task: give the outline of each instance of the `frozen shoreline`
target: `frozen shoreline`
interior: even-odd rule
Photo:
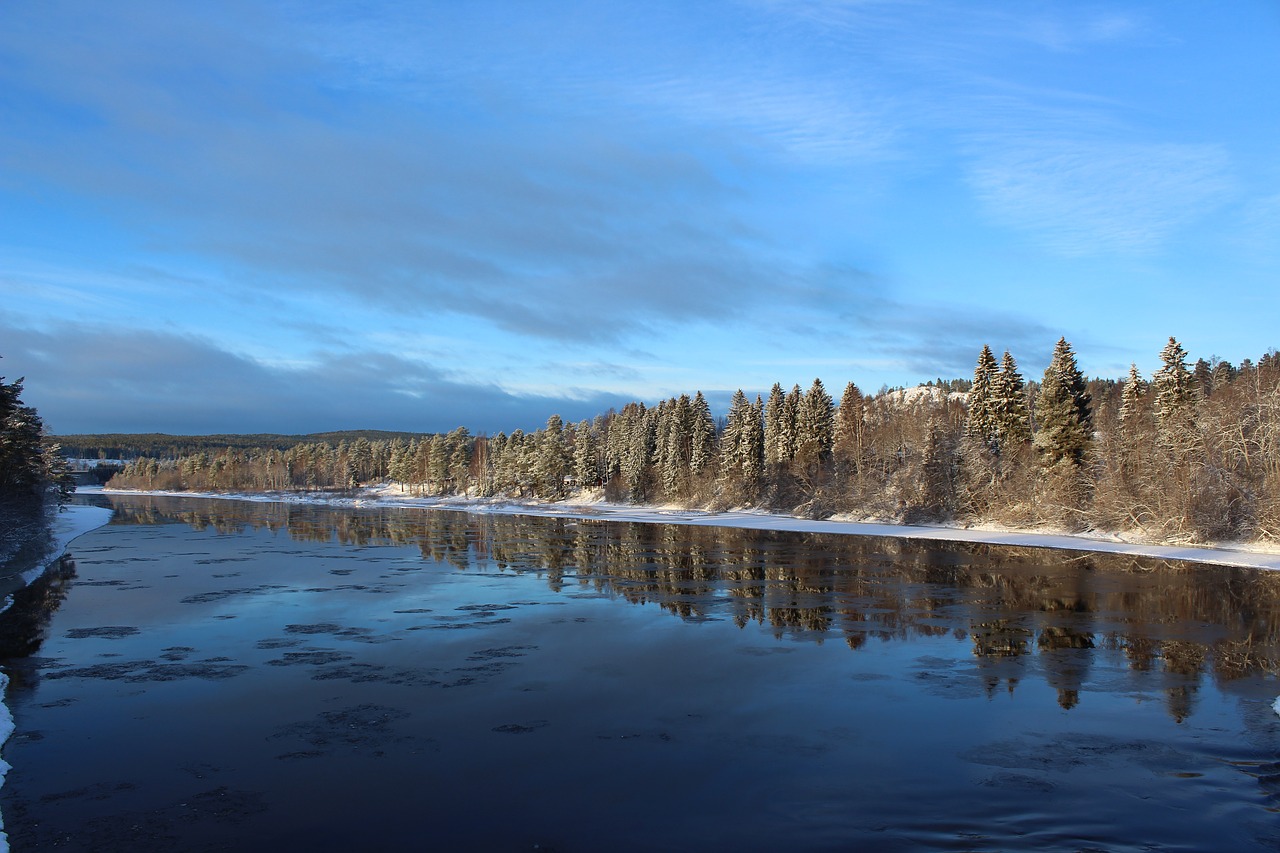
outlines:
[[[22,574],[23,581],[29,585],[65,554],[70,543],[81,535],[106,524],[112,515],[112,510],[102,507],[74,505],[63,507],[54,521],[52,532],[53,546],[48,555],[36,566]],[[0,748],[6,743],[15,728],[11,713],[3,701],[9,681],[7,674],[0,671]],[[4,815],[0,814],[0,853],[8,853],[9,845],[3,822]],[[0,757],[0,788],[11,766]],[[0,614],[11,606],[12,598],[7,598],[0,609]]]
[[[1028,547],[1141,556],[1265,570],[1280,570],[1280,550],[1269,551],[1249,546],[1234,547],[1224,544],[1211,547],[1164,545],[1125,541],[1115,536],[1070,535],[1061,533],[936,526],[919,526],[840,519],[812,520],[792,516],[742,510],[717,512],[657,506],[637,506],[578,500],[561,502],[520,501],[507,498],[417,497],[400,493],[397,486],[365,487],[355,496],[313,492],[229,493],[118,490],[120,494],[136,494],[362,507],[387,506],[415,507],[495,515],[522,515],[648,523],[658,523],[914,539]],[[107,493],[117,490],[83,489],[82,493]]]

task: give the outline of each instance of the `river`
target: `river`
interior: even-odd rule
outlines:
[[[357,509],[111,494],[112,523],[78,538],[63,561],[14,601],[23,636],[7,644],[8,702],[17,727],[3,754],[12,766],[0,800],[13,850],[818,850],[1275,849],[1280,843],[1280,719],[1273,710],[1280,657],[1280,573],[1117,556],[895,539],[385,508]]]

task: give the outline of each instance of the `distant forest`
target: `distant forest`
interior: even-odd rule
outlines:
[[[64,456],[73,459],[130,460],[146,457],[174,459],[199,453],[220,452],[227,450],[286,450],[300,444],[323,442],[336,445],[362,438],[368,441],[409,441],[432,437],[430,433],[419,433],[373,430],[350,430],[297,435],[269,434],[220,434],[193,436],[156,433],[130,434],[79,434],[56,436],[55,440]]]
[[[446,434],[345,438],[248,447],[225,444],[167,458],[152,456],[132,461],[110,484],[119,488],[194,490],[352,489],[362,484],[393,482],[412,494],[558,499],[598,494],[615,501],[711,508],[754,507],[824,518],[835,514],[912,523],[939,522],[1126,532],[1163,542],[1197,542],[1239,539],[1280,541],[1280,359],[1274,351],[1238,366],[1216,359],[1191,362],[1182,346],[1171,337],[1149,382],[1133,366],[1125,379],[1085,379],[1067,340],[1059,341],[1041,381],[1025,381],[1008,351],[999,359],[984,345],[972,378],[865,395],[850,381],[837,402],[818,379],[807,389],[774,385],[767,399],[735,393],[726,417],[715,419],[701,391],[648,406],[638,402],[572,425],[553,414],[539,431],[475,437],[463,426]]]

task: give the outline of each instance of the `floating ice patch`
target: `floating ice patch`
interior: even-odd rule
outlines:
[[[1278,697],[1273,703],[1272,707],[1275,712],[1280,716],[1280,697]]]

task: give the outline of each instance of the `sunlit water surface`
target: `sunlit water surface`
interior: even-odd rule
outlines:
[[[18,729],[3,753],[13,767],[0,798],[13,850],[918,850],[1248,850],[1280,847],[1280,719],[1272,709],[1280,649],[1280,575],[1060,552],[868,538],[403,510],[347,510],[206,500],[112,496],[114,522],[73,542],[69,558],[14,606],[26,636],[9,639],[10,703]]]

